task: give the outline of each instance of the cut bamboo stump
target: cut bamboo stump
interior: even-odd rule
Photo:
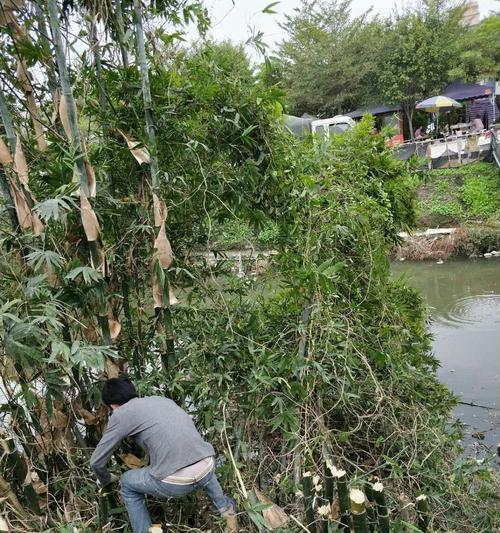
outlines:
[[[390,533],[390,521],[386,502],[384,492],[384,487],[382,483],[378,482],[372,486],[373,495],[377,505],[378,525],[379,523],[380,533]]]
[[[323,533],[328,533],[329,529],[329,517],[331,513],[331,508],[334,498],[334,480],[332,476],[332,472],[328,461],[324,462],[323,476],[324,474],[323,483],[323,492],[322,505],[318,508],[318,512],[321,518],[320,529]]]
[[[336,480],[340,511],[341,512],[340,521],[341,525],[347,533],[350,531],[350,513],[349,496],[347,486],[347,474],[345,470],[339,469],[335,469],[332,473],[334,479]]]
[[[366,510],[367,504],[366,496],[361,490],[357,489],[352,489],[349,494],[350,506],[354,530],[354,533],[368,533],[368,527]]]
[[[367,512],[368,528],[370,533],[374,533],[376,529],[377,524],[377,520],[375,506],[375,501],[373,493],[372,485],[368,483],[365,487],[365,492],[368,500],[367,507]]]
[[[417,520],[417,524],[420,530],[424,533],[428,531],[429,515],[429,509],[428,500],[426,495],[420,495],[416,498]]]
[[[313,493],[313,483],[312,476],[311,472],[304,472],[302,480],[302,486],[304,498],[304,509],[306,521],[306,527],[311,530],[314,526],[315,519],[313,505],[314,494]]]

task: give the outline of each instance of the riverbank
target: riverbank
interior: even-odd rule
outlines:
[[[408,260],[412,261],[431,260],[444,260],[454,257],[470,258],[475,257],[488,257],[488,253],[494,256],[496,251],[500,251],[500,224],[489,226],[482,226],[478,225],[470,226],[465,225],[451,228],[449,232],[438,233],[430,231],[426,232],[422,231],[403,236],[399,244],[392,249],[392,258],[396,260]]]
[[[500,172],[493,163],[479,162],[458,168],[433,170],[426,173],[418,189],[418,209],[419,213],[417,227],[421,229],[409,235],[404,235],[400,244],[393,249],[393,258],[413,260],[444,260],[453,257],[474,257],[500,250]],[[439,232],[439,228],[451,228],[452,231]],[[436,228],[426,232],[425,228]]]

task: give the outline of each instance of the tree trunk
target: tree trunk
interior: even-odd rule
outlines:
[[[413,104],[403,104],[403,108],[405,113],[407,117],[409,130],[410,134],[410,139],[414,141],[414,137],[413,120],[414,108]]]

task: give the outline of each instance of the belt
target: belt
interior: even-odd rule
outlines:
[[[214,468],[214,460],[212,456],[201,460],[196,463],[180,469],[163,479],[162,482],[179,485],[189,485],[200,481],[206,477]]]

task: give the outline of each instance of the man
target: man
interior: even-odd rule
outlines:
[[[214,510],[226,518],[231,530],[236,530],[236,506],[234,500],[224,494],[214,472],[214,450],[212,445],[203,440],[190,417],[170,399],[157,396],[139,398],[133,384],[127,378],[112,378],[105,383],[102,392],[102,400],[113,411],[106,429],[91,458],[90,464],[102,486],[106,486],[117,479],[108,472],[106,466],[113,453],[125,437],[131,437],[149,453],[149,467],[126,471],[121,478],[121,492],[134,533],[148,533],[151,523],[151,518],[146,506],[145,495],[151,495],[158,498],[179,498],[199,489],[203,489],[212,503]]]
[[[484,126],[483,122],[480,115],[478,114],[477,114],[472,122],[471,131],[474,132],[479,132],[485,129]]]
[[[421,139],[423,136],[423,126],[419,126],[415,131],[414,134],[414,138],[417,139]]]

